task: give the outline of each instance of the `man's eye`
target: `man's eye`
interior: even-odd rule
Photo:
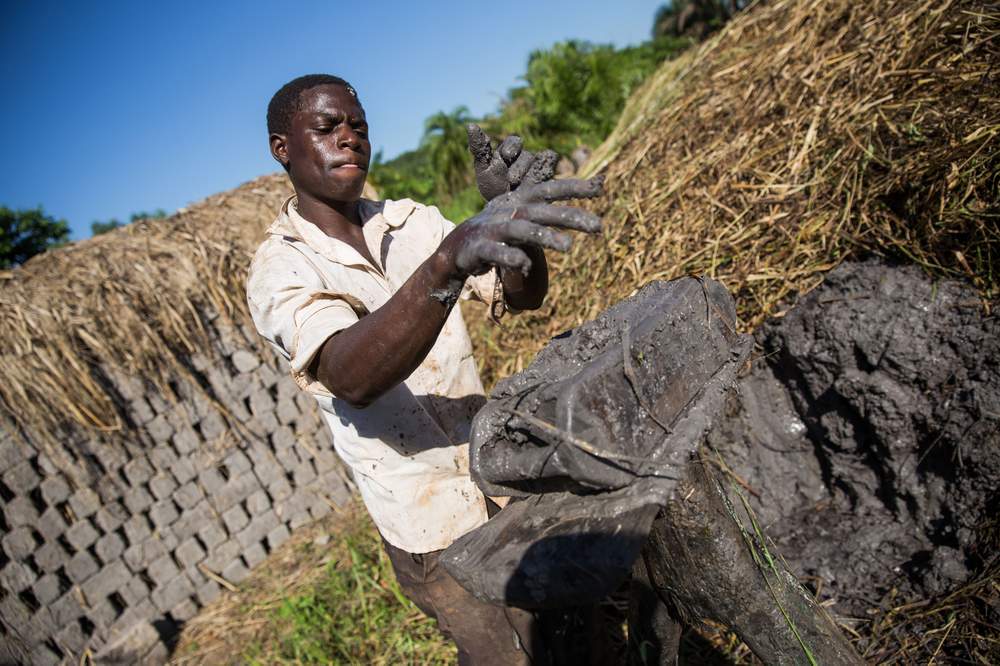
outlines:
[[[332,130],[332,126],[328,125],[320,125],[315,128],[316,131],[323,133],[328,133]]]

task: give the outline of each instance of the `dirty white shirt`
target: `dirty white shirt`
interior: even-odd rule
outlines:
[[[471,342],[459,308],[453,308],[438,338],[425,360],[406,380],[361,410],[338,398],[308,373],[312,361],[326,340],[384,304],[455,227],[436,209],[407,200],[378,202],[361,200],[364,239],[378,266],[373,266],[347,243],[330,237],[297,214],[295,196],[286,201],[257,251],[249,271],[247,289],[250,311],[259,333],[288,361],[295,381],[317,399],[331,431],[335,449],[351,470],[366,506],[381,534],[390,544],[415,554],[439,550],[488,519],[484,498],[469,476],[468,439],[472,416],[484,402],[483,389],[472,354]],[[502,313],[502,294],[494,272],[467,280],[465,297],[473,292],[497,315]]]

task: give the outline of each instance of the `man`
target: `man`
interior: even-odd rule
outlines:
[[[507,308],[521,310],[540,307],[548,286],[544,248],[566,251],[571,239],[551,227],[598,232],[600,219],[580,209],[553,205],[551,201],[597,196],[601,181],[564,180],[537,183],[524,176],[531,170],[515,144],[506,141],[497,157],[475,132],[480,188],[495,196],[481,213],[455,227],[436,210],[408,200],[377,202],[360,199],[370,158],[367,121],[355,91],[346,81],[326,74],[293,79],[276,93],[267,110],[271,155],[287,170],[296,194],[286,201],[255,256],[248,279],[248,301],[257,329],[288,362],[298,384],[316,398],[332,431],[334,447],[351,470],[367,508],[381,534],[403,591],[458,644],[460,664],[546,663],[530,614],[478,602],[436,565],[438,552],[488,519],[488,502],[468,476],[468,443],[471,418],[484,400],[465,325],[455,303],[464,290],[487,303],[496,318]],[[516,189],[501,193],[504,180]]]

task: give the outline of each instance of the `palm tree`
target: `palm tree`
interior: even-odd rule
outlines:
[[[426,119],[422,147],[427,151],[432,169],[437,194],[443,200],[448,200],[472,182],[473,168],[472,159],[467,147],[467,138],[466,125],[473,121],[466,106],[459,106],[450,113],[439,112]]]

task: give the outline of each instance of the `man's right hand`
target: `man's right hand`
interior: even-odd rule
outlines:
[[[570,248],[572,240],[568,234],[556,232],[554,228],[596,233],[601,232],[601,219],[594,214],[576,207],[553,205],[554,201],[597,197],[603,192],[603,176],[585,180],[576,179],[554,180],[523,185],[514,191],[498,195],[488,203],[482,212],[461,224],[444,239],[439,250],[451,269],[453,277],[463,279],[468,276],[485,273],[493,266],[515,271],[527,276],[532,266],[532,261],[522,247],[548,248],[565,252]]]

